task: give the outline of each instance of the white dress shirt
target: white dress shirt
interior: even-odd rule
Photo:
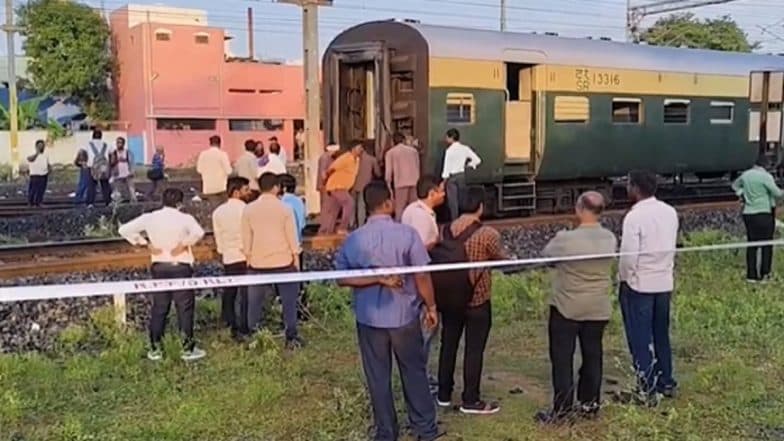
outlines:
[[[223,264],[228,265],[235,263],[242,262],[246,260],[242,247],[243,246],[241,225],[243,212],[247,204],[239,199],[232,198],[215,209],[212,215],[213,231],[218,253],[221,254]]]
[[[285,163],[281,159],[279,155],[273,154],[271,153],[267,155],[269,160],[265,166],[260,168],[259,172],[259,176],[265,173],[272,173],[277,175],[286,174],[287,170]]]
[[[206,195],[211,195],[223,193],[226,191],[227,178],[232,172],[231,164],[227,153],[219,148],[213,146],[201,152],[198,157],[197,166],[197,172],[202,176],[202,192]]]
[[[165,207],[159,210],[144,214],[129,222],[119,227],[119,234],[133,245],[150,245],[162,252],[156,255],[151,255],[151,261],[155,263],[194,264],[194,258],[191,248],[204,236],[205,232],[193,216],[170,207]],[[175,256],[170,253],[179,245],[187,246],[187,251]],[[142,234],[146,234],[146,239]]]
[[[667,204],[652,197],[638,202],[634,205],[624,219],[621,246],[621,252],[643,252],[644,254],[621,256],[619,262],[619,278],[621,282],[625,282],[635,291],[646,293],[672,292],[674,285],[673,270],[679,223],[677,214],[674,208]]]
[[[44,176],[48,175],[49,171],[49,164],[50,166],[48,155],[45,151],[42,153],[38,153],[34,161],[28,161],[29,165],[29,174],[32,176]]]
[[[442,174],[442,178],[446,179],[453,175],[465,172],[466,165],[474,169],[481,163],[481,159],[470,147],[460,143],[461,142],[455,142],[446,149]]]
[[[426,204],[421,200],[417,200],[406,207],[401,216],[401,223],[413,227],[417,232],[425,245],[429,246],[439,241],[439,232],[435,212]]]

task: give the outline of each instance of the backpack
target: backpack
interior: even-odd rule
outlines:
[[[437,309],[442,312],[461,312],[466,310],[473,296],[475,285],[470,281],[469,269],[461,269],[457,270],[439,271],[431,273],[435,294]],[[462,263],[469,261],[465,245],[468,239],[482,226],[478,221],[468,227],[458,236],[454,237],[449,226],[444,228],[442,239],[430,252],[431,264],[439,264]]]
[[[108,178],[110,169],[109,162],[106,154],[108,148],[106,143],[103,143],[100,152],[97,149],[91,142],[90,147],[94,156],[93,163],[91,167],[91,174],[94,180],[103,180]]]

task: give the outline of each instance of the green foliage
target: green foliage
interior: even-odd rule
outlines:
[[[38,111],[40,104],[46,97],[37,97],[27,100],[18,103],[17,110],[18,126],[19,130],[30,130],[30,129],[43,127],[43,124],[38,115]],[[10,130],[10,124],[11,112],[7,109],[1,106],[0,107],[0,130]]]
[[[645,42],[650,45],[707,49],[724,51],[749,52],[759,47],[759,43],[753,43],[749,42],[746,34],[730,16],[723,16],[717,19],[707,19],[701,20],[691,13],[675,14],[659,19],[649,28],[640,35],[639,40]]]
[[[28,69],[34,88],[56,95],[71,96],[79,99],[87,114],[98,120],[114,119],[114,106],[108,83],[114,67],[113,58],[109,47],[110,29],[99,13],[87,5],[72,1],[48,0],[32,0],[21,5],[17,11],[20,26],[24,27],[24,50],[30,58]]]

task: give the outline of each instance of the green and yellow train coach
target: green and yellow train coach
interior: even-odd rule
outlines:
[[[338,35],[325,51],[323,66],[325,136],[335,142],[366,138],[381,155],[393,132],[400,131],[419,139],[425,173],[439,173],[443,156],[442,137],[449,127],[460,129],[464,143],[473,146],[484,162],[467,176],[470,181],[483,184],[490,189],[492,209],[498,213],[542,210],[557,211],[568,209],[577,193],[590,187],[610,192],[613,180],[636,168],[649,168],[665,176],[724,177],[753,164],[758,148],[749,141],[749,74],[756,70],[784,70],[784,57],[657,47],[608,41],[425,25],[407,21],[381,21],[357,25]]]

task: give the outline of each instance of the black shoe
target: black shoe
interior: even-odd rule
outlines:
[[[250,340],[250,336],[247,334],[239,332],[232,332],[231,337],[236,343],[242,344],[246,343]]]
[[[600,409],[600,405],[597,403],[590,404],[581,404],[577,409],[579,417],[584,419],[593,420],[598,418]]]
[[[445,436],[446,436],[447,432],[443,430],[439,430],[439,432],[435,435],[436,436],[424,438],[426,437],[417,436],[417,441],[433,441],[441,438]]]
[[[558,425],[565,424],[571,422],[567,414],[556,413],[548,410],[549,411],[540,411],[535,415],[534,419],[537,424],[544,425]]]
[[[464,414],[471,415],[489,415],[497,413],[500,411],[500,406],[495,403],[487,403],[483,401],[480,401],[475,403],[463,403],[460,407],[460,412]]]
[[[677,383],[673,385],[660,388],[659,387],[658,393],[662,395],[664,398],[671,399],[675,399],[677,396],[678,392],[678,388]]]
[[[285,348],[288,350],[294,351],[302,348],[305,347],[305,341],[298,337],[295,338],[286,340]]]

